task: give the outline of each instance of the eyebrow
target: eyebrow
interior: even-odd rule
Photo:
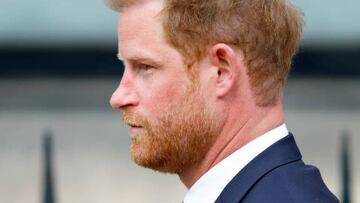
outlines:
[[[148,65],[154,65],[158,67],[161,67],[163,63],[161,61],[157,60],[154,59],[149,57],[143,56],[138,56],[134,55],[134,56],[127,57],[126,59],[132,61],[146,63],[151,63]],[[125,59],[120,53],[119,53],[117,55],[118,60],[122,61],[123,63]]]

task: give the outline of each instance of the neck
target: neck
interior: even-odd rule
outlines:
[[[284,121],[284,116],[282,104],[280,104],[270,107],[258,107],[254,108],[248,112],[239,112],[233,111],[232,116],[230,113],[223,128],[204,158],[201,162],[186,169],[182,173],[178,174],[181,180],[187,188],[190,188],[197,180],[214,166],[234,152],[253,140],[267,132],[281,125]],[[238,115],[245,115],[247,116],[240,116],[244,119],[240,119]]]

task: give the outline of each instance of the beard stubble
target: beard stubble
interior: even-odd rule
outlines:
[[[218,127],[215,121],[215,116],[206,103],[204,98],[197,91],[188,91],[181,100],[165,108],[156,120],[152,121],[141,115],[136,113],[133,109],[128,108],[123,110],[123,119],[126,123],[130,123],[143,126],[143,131],[131,137],[131,156],[134,162],[141,166],[165,173],[174,173],[178,174],[182,172],[186,169],[200,162],[204,157],[213,143],[216,136]]]

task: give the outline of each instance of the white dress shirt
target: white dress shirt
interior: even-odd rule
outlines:
[[[184,203],[214,203],[223,190],[226,186],[235,176],[238,173],[253,159],[267,148],[279,140],[283,138],[289,134],[289,133],[285,124],[282,125],[274,129],[273,129],[258,137],[239,149],[220,162],[204,174],[189,190],[186,194],[184,199]]]

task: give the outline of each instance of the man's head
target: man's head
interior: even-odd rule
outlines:
[[[121,109],[123,113],[123,119],[130,127],[132,141],[131,154],[135,162],[143,166],[165,172],[176,173],[181,173],[183,169],[201,160],[213,141],[216,133],[213,113],[210,106],[206,103],[205,96],[200,93],[198,82],[191,79],[180,53],[167,44],[163,36],[160,11],[163,7],[161,1],[150,1],[145,3],[131,6],[123,11],[119,28],[119,52],[125,66],[124,74],[119,87],[115,92],[111,100],[112,107]]]
[[[132,137],[132,157],[139,165],[166,172],[179,173],[202,160],[229,119],[230,113],[234,117],[234,112],[239,112],[239,121],[248,109],[244,108],[250,105],[263,106],[273,106],[281,100],[281,90],[287,76],[292,58],[298,44],[302,23],[299,13],[285,0],[162,0],[113,0],[110,4],[121,12],[119,28],[119,57],[124,61],[125,69],[120,85],[113,95],[111,101],[112,106],[123,111],[124,121],[130,126]]]
[[[218,43],[224,43],[233,45],[241,49],[244,54],[244,61],[248,68],[247,72],[250,77],[253,92],[258,105],[264,106],[271,105],[278,102],[284,84],[288,75],[292,58],[297,49],[300,38],[303,23],[302,18],[302,14],[292,6],[288,0],[171,0],[163,0],[164,7],[161,14],[161,19],[164,31],[164,36],[167,42],[181,53],[186,63],[190,65],[202,59],[210,47]],[[113,8],[120,11],[133,5],[150,1],[148,0],[107,0]]]

